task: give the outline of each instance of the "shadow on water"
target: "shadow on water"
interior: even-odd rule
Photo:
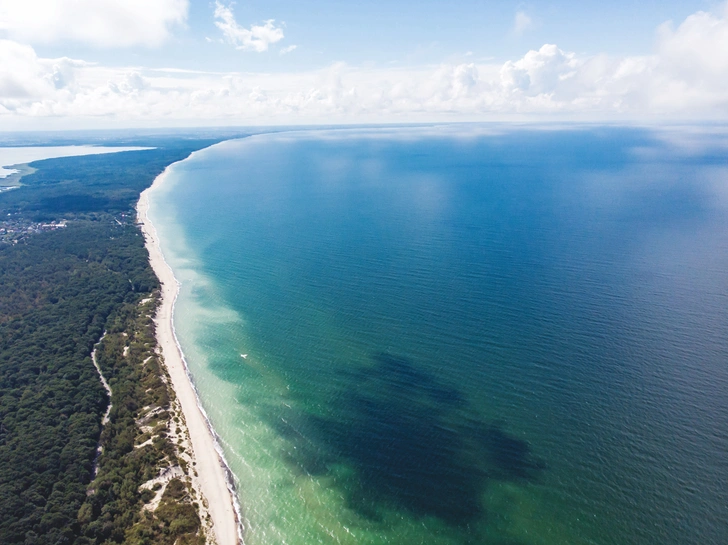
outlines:
[[[313,475],[334,475],[336,467],[344,466],[353,469],[354,477],[334,478],[351,507],[364,517],[377,520],[383,506],[393,506],[419,516],[436,517],[450,525],[466,525],[486,515],[480,498],[492,480],[534,481],[545,466],[534,459],[526,442],[507,434],[502,423],[485,423],[477,418],[460,392],[440,382],[431,374],[418,368],[408,359],[383,353],[373,356],[371,366],[347,374],[342,383],[348,386],[324,414],[314,414],[288,409],[268,415],[279,433],[287,439],[291,447],[287,454],[290,463],[301,471]]]

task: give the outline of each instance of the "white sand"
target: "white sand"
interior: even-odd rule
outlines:
[[[216,447],[216,442],[207,420],[199,406],[197,396],[187,372],[186,365],[175,335],[172,321],[174,305],[179,289],[179,285],[170,267],[163,257],[156,230],[147,215],[149,203],[147,194],[151,188],[142,192],[137,208],[138,216],[146,242],[152,268],[162,284],[162,302],[155,318],[157,339],[186,421],[196,464],[197,478],[193,478],[207,502],[217,545],[238,545],[242,543],[242,528],[239,522],[232,493],[227,476],[228,470]],[[154,180],[152,188],[164,182],[167,170]]]

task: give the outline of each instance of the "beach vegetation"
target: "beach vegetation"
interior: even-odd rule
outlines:
[[[205,537],[184,470],[167,484],[156,508],[148,508],[165,483],[156,489],[141,487],[169,467],[180,467],[177,448],[168,436],[175,400],[157,350],[152,317],[158,303],[158,280],[152,271],[133,209],[141,193],[167,165],[212,142],[208,140],[156,139],[153,150],[48,160],[35,163],[36,171],[22,178],[20,188],[0,194],[0,218],[29,222],[65,222],[65,228],[47,231],[37,230],[25,237],[0,244],[0,543],[6,545],[146,543],[204,544]],[[110,421],[101,426],[109,401],[90,356],[96,345],[97,361],[112,390]]]

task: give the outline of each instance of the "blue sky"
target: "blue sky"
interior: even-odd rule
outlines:
[[[272,18],[286,23],[286,42],[299,45],[299,56],[306,65],[334,61],[391,63],[432,63],[470,52],[479,57],[506,60],[547,43],[555,43],[570,50],[591,53],[637,54],[648,53],[653,45],[655,27],[667,20],[682,20],[693,12],[710,6],[704,1],[635,1],[534,2],[530,3],[444,0],[343,2],[339,1],[296,2],[276,0],[268,2],[250,2],[233,6],[238,19],[249,24]],[[215,34],[209,10],[201,3],[193,7],[190,32],[193,37]],[[517,12],[524,12],[534,24],[517,35],[513,30]]]
[[[171,122],[177,124],[330,122],[460,120],[547,116],[562,118],[725,117],[728,92],[719,75],[728,73],[728,3],[697,0],[487,2],[467,0],[369,1],[364,2],[267,0],[231,3],[223,0],[0,0],[0,125],[64,124],[60,117],[73,125],[130,124]]]
[[[137,47],[119,50],[114,48],[92,48],[85,44],[64,43],[39,46],[36,51],[48,57],[74,56],[114,65],[142,63],[147,66],[186,68],[201,70],[288,70],[317,68],[333,62],[419,65],[437,63],[471,53],[477,59],[507,60],[548,43],[554,43],[563,49],[586,54],[650,54],[655,40],[655,28],[667,21],[681,21],[694,12],[711,9],[719,4],[702,0],[587,1],[511,2],[420,0],[346,2],[331,0],[302,1],[275,0],[229,3],[238,23],[247,27],[272,19],[283,29],[285,38],[264,55],[238,51],[221,42],[221,33],[214,23],[215,2],[194,0],[189,3],[187,24],[177,28],[169,41],[157,48]],[[532,21],[518,33],[515,28],[516,15],[520,12]],[[277,52],[290,45],[297,45],[296,54],[280,56]]]

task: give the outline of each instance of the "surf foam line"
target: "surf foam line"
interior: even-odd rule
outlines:
[[[223,441],[214,428],[206,411],[201,402],[198,390],[192,375],[189,369],[188,363],[178,339],[174,322],[174,311],[181,284],[175,277],[176,285],[175,295],[172,305],[172,330],[175,343],[180,354],[184,367],[185,373],[191,385],[196,397],[198,408],[202,414],[208,430],[213,438],[213,443],[226,477],[226,482],[228,490],[231,496],[235,513],[238,536],[241,543],[244,543],[244,535],[245,527],[243,522],[242,509],[237,492],[238,486],[237,480],[228,463],[221,445]]]
[[[181,284],[174,274],[173,270],[166,260],[162,251],[159,237],[155,226],[149,217],[149,191],[159,186],[164,182],[173,166],[191,158],[202,150],[198,150],[190,154],[187,158],[169,165],[155,179],[151,186],[144,191],[137,206],[137,211],[141,225],[149,231],[149,238],[145,237],[145,241],[156,246],[164,266],[168,269],[175,283],[175,290],[171,305],[170,324],[174,342],[183,365],[184,372],[194,394],[197,407],[212,438],[213,445],[224,474],[227,488],[232,504],[235,517],[235,524],[239,543],[244,544],[245,525],[242,509],[237,492],[237,480],[228,463],[221,445],[221,439],[215,430],[205,409],[202,404],[198,390],[178,338],[174,322],[174,311],[179,293]],[[161,285],[164,281],[156,271],[154,271]],[[143,204],[143,217],[138,213]],[[196,458],[201,454],[195,453]],[[208,499],[209,503],[215,499]],[[142,202],[146,198],[146,202]]]

